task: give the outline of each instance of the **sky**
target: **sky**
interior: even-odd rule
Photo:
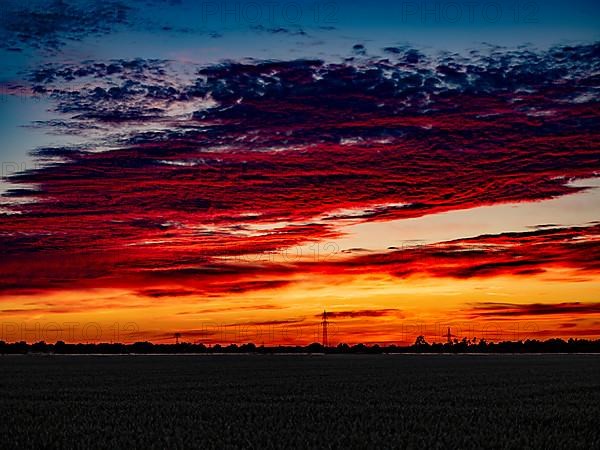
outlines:
[[[128,342],[173,342],[175,332],[188,342],[304,345],[320,339],[320,314],[329,311],[329,343],[412,343],[419,334],[440,343],[449,329],[457,339],[513,340],[600,337],[600,107],[600,4],[593,1],[491,1],[275,2],[175,0],[32,0],[26,3],[7,0],[0,11],[0,249],[0,339],[7,341]]]

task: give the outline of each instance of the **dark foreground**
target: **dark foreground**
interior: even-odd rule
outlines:
[[[0,448],[192,448],[515,448],[548,448],[583,449],[600,448],[600,356],[588,355],[341,355],[314,356],[257,355],[191,356],[0,356]]]

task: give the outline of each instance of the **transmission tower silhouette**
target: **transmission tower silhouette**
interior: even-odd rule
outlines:
[[[328,337],[328,323],[327,314],[326,310],[323,311],[322,320],[322,343],[323,347],[327,347],[329,346]]]
[[[452,344],[452,337],[455,337],[455,335],[451,334],[450,327],[447,328],[447,333],[446,338],[447,336],[447,342],[448,344]]]

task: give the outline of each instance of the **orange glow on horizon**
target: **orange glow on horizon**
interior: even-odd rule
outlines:
[[[63,291],[36,296],[3,297],[3,318],[0,339],[7,341],[123,342],[127,343],[146,340],[157,343],[172,342],[175,333],[181,333],[183,341],[210,344],[248,343],[271,345],[303,345],[320,341],[320,315],[324,307],[330,314],[329,340],[331,344],[381,343],[411,344],[418,335],[424,335],[429,342],[444,342],[447,326],[458,339],[474,337],[490,341],[580,337],[593,338],[600,336],[600,305],[596,300],[600,282],[592,279],[572,283],[557,278],[557,272],[526,279],[511,276],[465,280],[424,278],[396,279],[387,275],[363,275],[347,277],[315,276],[300,278],[286,287],[224,296],[145,297],[124,289],[101,289],[85,291]],[[559,307],[555,312],[543,305]]]

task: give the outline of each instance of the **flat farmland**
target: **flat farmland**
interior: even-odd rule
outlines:
[[[274,448],[548,448],[583,449],[600,448],[600,355],[271,355],[57,356],[0,356],[0,448],[253,448],[257,449]]]

